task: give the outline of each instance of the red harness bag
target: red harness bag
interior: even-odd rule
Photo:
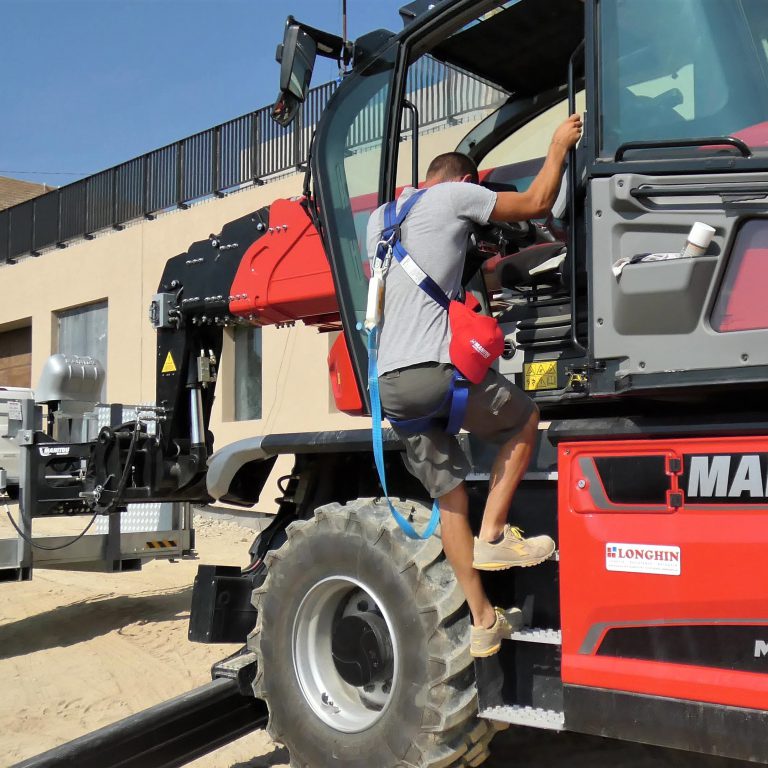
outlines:
[[[474,296],[468,293],[464,302],[452,300],[448,307],[449,322],[451,333],[449,352],[452,363],[470,382],[479,383],[483,380],[489,368],[502,353],[504,349],[504,336],[495,318],[479,313],[480,304]]]

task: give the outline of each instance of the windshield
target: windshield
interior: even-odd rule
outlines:
[[[322,194],[320,202],[321,214],[334,255],[331,261],[337,271],[338,287],[343,311],[347,313],[346,321],[354,328],[354,319],[364,319],[368,276],[365,268],[367,261],[364,255],[365,229],[369,215],[379,204],[378,200],[384,144],[384,129],[390,94],[395,50],[391,49],[362,72],[356,73],[343,83],[327,107],[318,130],[313,161],[313,176],[319,183]]]
[[[601,143],[603,156],[613,156],[619,146],[627,142],[729,136],[740,138],[754,149],[768,148],[768,4],[763,0],[612,0],[600,3],[601,99]],[[716,147],[717,152],[729,152],[728,148]]]

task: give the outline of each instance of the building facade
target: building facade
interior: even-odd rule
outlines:
[[[4,289],[0,308],[0,386],[34,386],[46,360],[51,353],[90,354],[98,358],[106,370],[103,402],[152,403],[155,396],[156,340],[148,319],[148,308],[167,259],[186,251],[190,244],[220,230],[224,224],[270,204],[273,200],[298,195],[302,190],[301,152],[308,149],[313,121],[305,119],[291,136],[264,135],[269,129],[258,111],[236,131],[246,138],[228,157],[220,151],[233,123],[206,131],[206,183],[198,197],[148,213],[147,204],[158,181],[162,158],[174,158],[178,195],[183,193],[182,167],[188,171],[203,133],[128,163],[33,201],[0,213],[0,284]],[[211,427],[218,447],[241,438],[262,434],[362,427],[363,420],[340,413],[334,405],[327,369],[327,355],[336,335],[297,324],[291,327],[226,329]],[[454,149],[471,129],[507,97],[487,84],[461,80],[461,75],[434,74],[409,97],[419,101],[422,116],[418,150],[420,179],[433,156]],[[535,165],[546,152],[552,124],[565,114],[546,114],[512,136],[483,163]],[[362,119],[355,163],[377,162],[374,152],[366,156],[366,123]],[[288,166],[268,177],[258,177],[253,170],[271,156]],[[400,151],[400,184],[411,179],[411,153]],[[217,187],[232,164],[234,185],[223,191]],[[126,221],[117,218],[122,208],[137,214]],[[285,474],[288,459],[278,464],[273,475]],[[281,152],[289,143],[292,154],[283,162]],[[270,509],[272,493],[258,506]],[[257,146],[251,141],[258,130],[263,135]],[[110,192],[94,203],[94,192]],[[413,138],[404,130],[403,148]],[[318,117],[323,107],[310,103]]]

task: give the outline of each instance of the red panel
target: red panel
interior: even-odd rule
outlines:
[[[340,411],[353,415],[362,415],[364,411],[363,403],[353,370],[350,356],[344,335],[342,332],[333,344],[328,357],[328,365],[331,385],[336,406]]]
[[[646,506],[606,503],[601,483],[595,483],[594,457],[659,454],[682,459],[684,454],[768,453],[768,437],[649,441],[611,441],[560,445],[559,452],[559,532],[561,603],[563,638],[562,676],[565,683],[762,709],[768,709],[768,674],[595,655],[604,633],[612,627],[643,626],[670,623],[699,624],[768,624],[768,556],[768,503],[747,504],[734,499],[726,504],[692,504],[683,497],[683,506],[675,510],[664,504]],[[680,547],[680,575],[608,571],[607,543]],[[677,492],[677,475],[670,476],[670,487]]]
[[[729,259],[725,276],[712,316],[712,325],[715,330],[723,332],[768,328],[768,305],[764,299],[764,287],[768,278],[768,223],[762,219],[753,219],[745,223],[739,231]]]
[[[753,148],[763,147],[768,145],[768,122],[763,122],[758,124],[747,127],[733,134],[734,137],[739,138]]]
[[[231,289],[231,295],[237,297],[230,302],[230,310],[233,314],[245,317],[259,325],[299,320],[312,324],[313,318],[323,317],[323,321],[328,322],[328,315],[338,315],[338,306],[329,266],[319,235],[299,201],[278,199],[270,205],[269,231],[251,245],[244,255]]]
[[[753,248],[739,256],[738,272],[732,286],[723,318],[716,330],[727,332],[732,331],[768,328],[768,305],[765,301],[765,287],[768,282],[768,248]]]

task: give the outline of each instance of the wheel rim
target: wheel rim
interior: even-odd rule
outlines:
[[[346,576],[331,576],[315,584],[303,598],[294,621],[292,636],[293,665],[300,688],[308,704],[321,720],[334,729],[348,733],[366,730],[382,717],[390,704],[399,667],[399,649],[391,620],[381,601],[371,589],[356,579]]]

